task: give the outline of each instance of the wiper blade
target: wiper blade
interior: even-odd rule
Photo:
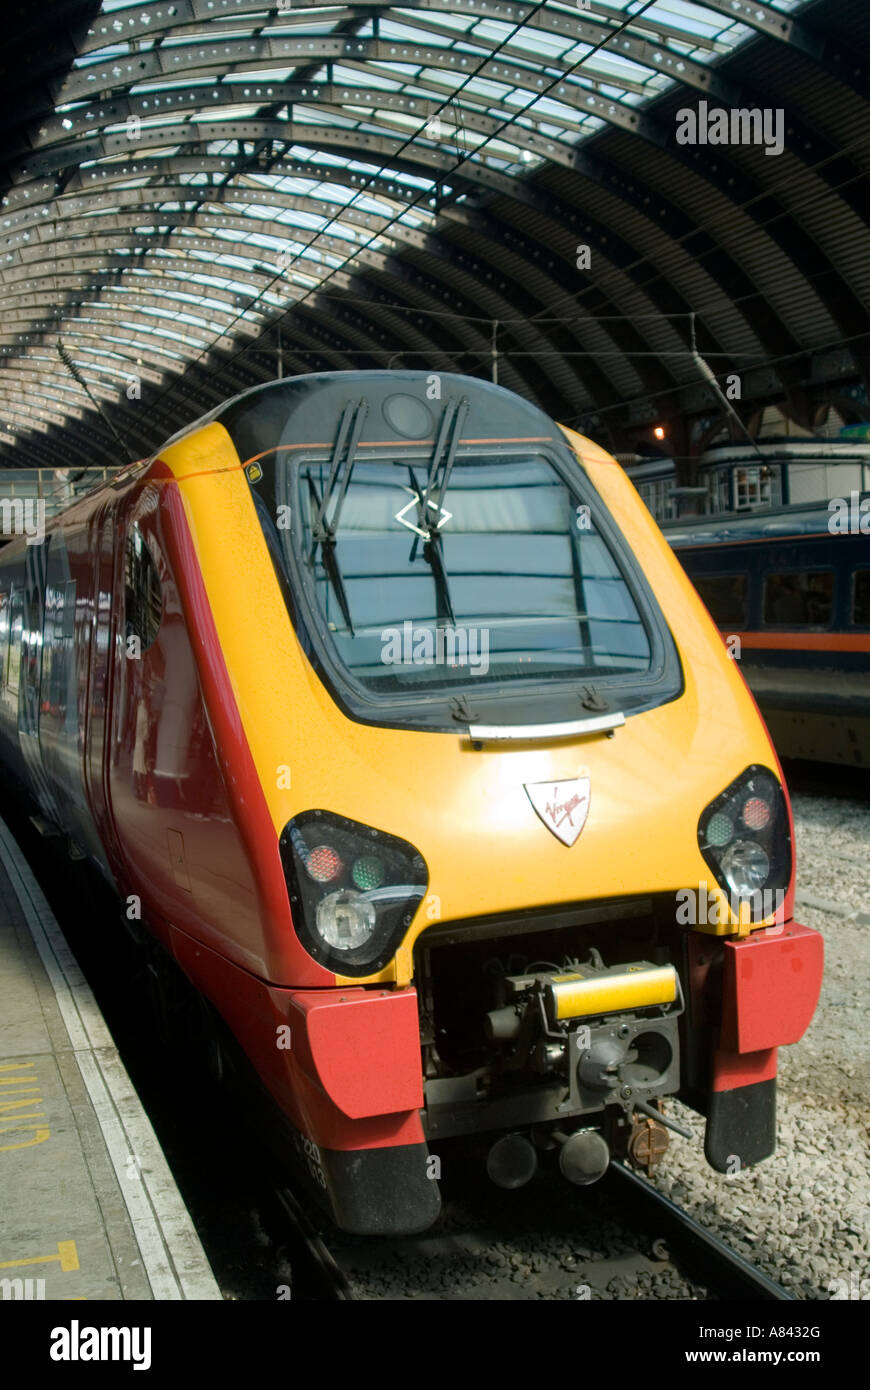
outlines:
[[[437,439],[426,478],[425,491],[421,491],[409,465],[409,472],[418,503],[418,536],[424,537],[423,556],[432,569],[436,592],[436,615],[439,622],[455,626],[455,618],[451,602],[439,528],[443,502],[454,463],[463,425],[469,408],[468,398],[463,397],[458,404],[452,397],[448,402],[442,416]],[[412,564],[416,555],[417,541],[416,535],[409,558]]]
[[[330,462],[330,470],[323,496],[314,519],[312,530],[315,544],[330,539],[334,542],[342,508],[355,463],[360,438],[368,410],[367,400],[361,399],[354,403],[348,402],[343,413]],[[338,481],[338,490],[331,519],[326,516],[335,487]]]
[[[318,496],[316,486],[309,470],[307,478],[315,509],[312,527],[313,540],[311,563],[315,560],[318,545],[321,545],[324,570],[337,599],[343,617],[353,637],[355,633],[346,592],[336,554],[336,534],[341,513],[355,463],[360,438],[368,409],[366,400],[362,399],[354,403],[348,402],[343,413],[330,462],[330,469],[322,498]],[[329,506],[337,487],[331,519],[328,515]]]
[[[314,565],[318,543],[322,545],[324,570],[335,594],[343,616],[352,636],[355,634],[343,581],[335,552],[335,540],[330,534],[324,532],[321,541],[315,540],[310,557],[310,563]],[[309,470],[306,476],[316,515],[321,515],[322,500],[318,494],[314,481]]]
[[[434,524],[429,517],[430,503],[435,513],[436,519],[440,517],[443,501],[454,463],[462,428],[469,408],[469,399],[464,396],[458,404],[452,399],[448,402],[442,417],[439,433],[427,476],[425,494],[420,497],[419,528],[430,536],[437,530],[437,519]]]
[[[455,626],[455,618],[450,598],[448,582],[441,549],[441,538],[437,527],[433,527],[423,545],[423,556],[432,570],[436,595],[436,619],[439,624]],[[413,470],[409,465],[408,469],[412,485],[419,498],[420,492]],[[418,538],[415,536],[409,560],[412,564],[415,557]]]
[[[356,636],[340,569],[335,552],[335,544],[333,539],[329,538],[323,545],[322,554],[324,569],[330,581],[351,636]]]

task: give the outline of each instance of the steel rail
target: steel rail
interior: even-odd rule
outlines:
[[[714,1293],[726,1288],[726,1297],[773,1301],[796,1301],[794,1297],[731,1247],[656,1189],[648,1180],[619,1161],[612,1161],[604,1182],[617,1184],[630,1194],[633,1207],[643,1214],[642,1209],[646,1208],[649,1220],[655,1224],[656,1234],[673,1243],[679,1261],[688,1253],[686,1263],[694,1265],[700,1277],[706,1282],[709,1272],[713,1271]]]

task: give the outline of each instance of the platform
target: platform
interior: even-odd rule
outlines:
[[[220,1300],[220,1291],[154,1132],[128,1076],[94,998],[27,863],[5,824],[0,820],[0,1299],[95,1300]]]

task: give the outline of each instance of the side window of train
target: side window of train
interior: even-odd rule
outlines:
[[[764,577],[763,602],[763,621],[765,625],[795,627],[825,627],[830,625],[833,606],[833,573],[828,571],[792,571],[769,574]]]
[[[156,638],[162,617],[163,601],[162,590],[155,560],[139,527],[133,524],[128,532],[125,549],[125,636],[130,650],[130,639],[138,639],[140,651],[144,652],[151,646]]]
[[[19,687],[24,597],[23,588],[18,584],[13,584],[9,600],[9,639],[5,673],[7,690],[17,697]]]
[[[745,628],[747,621],[747,577],[743,574],[724,576],[695,576],[693,582],[715,623],[721,628],[734,629]]]
[[[77,731],[75,668],[76,657],[74,640],[76,599],[76,584],[70,575],[70,565],[63,531],[59,528],[53,535],[49,553],[45,587],[42,652],[41,700],[43,712]]]
[[[851,623],[856,626],[870,626],[870,569],[856,570],[853,576],[853,583]]]

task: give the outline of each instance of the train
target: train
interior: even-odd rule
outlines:
[[[845,496],[807,506],[774,508],[743,516],[693,518],[665,524],[663,530],[741,666],[781,756],[858,768],[870,768],[870,494],[853,489]]]
[[[667,1107],[675,1097],[706,1117],[704,1152],[713,1170],[733,1174],[775,1150],[777,1047],[798,1041],[814,1015],[824,969],[821,935],[794,920],[794,838],[788,791],[765,725],[707,610],[622,469],[605,451],[507,390],[473,377],[412,371],[353,371],[283,378],[238,395],[46,522],[44,540],[22,535],[0,550],[0,770],[29,800],[35,822],[102,875],[149,960],[168,963],[243,1057],[285,1131],[288,1172],[341,1229],[371,1236],[423,1231],[439,1218],[441,1155],[472,1152],[505,1190],[537,1182],[592,1184],[617,1160],[652,1168],[679,1122]]]

